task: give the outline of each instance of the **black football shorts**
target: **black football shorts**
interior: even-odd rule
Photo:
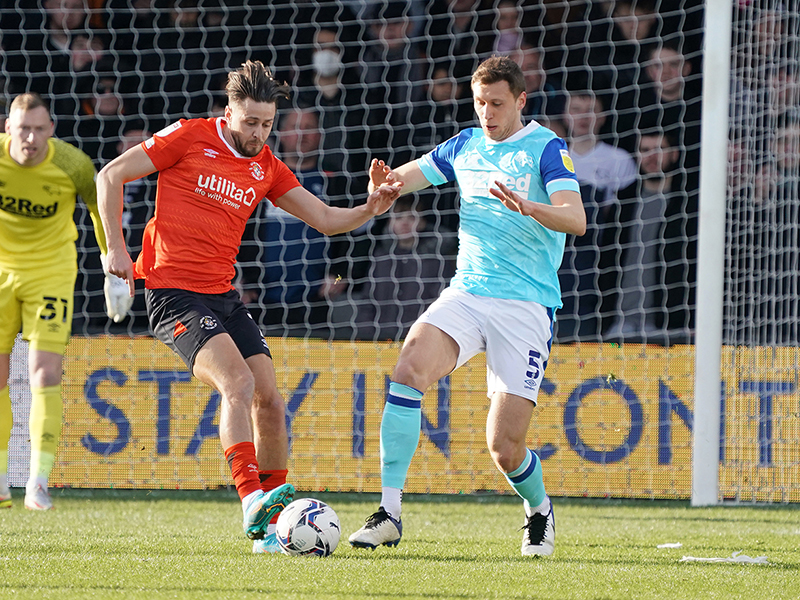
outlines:
[[[192,371],[196,354],[210,338],[222,333],[228,333],[245,359],[256,354],[265,354],[271,358],[271,353],[260,330],[235,290],[220,294],[204,294],[178,289],[145,289],[145,297],[149,322],[156,337],[173,350]]]

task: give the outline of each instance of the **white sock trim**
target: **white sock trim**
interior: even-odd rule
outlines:
[[[524,501],[526,516],[531,516],[536,513],[546,515],[549,513],[551,504],[549,496],[545,496],[544,501],[539,505],[537,507],[531,508],[527,500]]]
[[[380,504],[391,517],[399,521],[401,513],[402,489],[391,487],[382,487],[382,494]]]
[[[242,500],[242,506],[243,512],[246,512],[248,507],[253,500],[263,494],[262,490],[257,490],[245,496]]]

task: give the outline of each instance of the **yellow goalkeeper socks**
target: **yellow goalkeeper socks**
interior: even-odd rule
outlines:
[[[9,451],[8,452],[11,432],[13,424],[13,417],[8,384],[0,390],[0,495],[5,495],[8,493],[7,478]],[[0,508],[11,507],[10,497],[5,499],[0,499]]]
[[[0,452],[5,452],[5,460],[3,460],[3,455],[0,454],[0,474],[6,472],[7,467],[8,449],[13,423],[13,416],[10,398],[9,388],[7,385],[0,390]]]
[[[60,385],[37,388],[32,388],[32,402],[30,416],[31,457],[29,483],[47,481],[53,466],[57,447],[61,431],[63,406]]]

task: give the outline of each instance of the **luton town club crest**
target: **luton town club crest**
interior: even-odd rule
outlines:
[[[260,165],[256,162],[251,162],[250,166],[250,170],[254,178],[258,181],[262,181],[264,178],[264,173]]]

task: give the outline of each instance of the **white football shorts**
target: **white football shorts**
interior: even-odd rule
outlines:
[[[420,317],[418,321],[433,325],[452,337],[460,348],[456,369],[480,352],[485,352],[487,368],[487,395],[491,398],[495,392],[504,392],[529,399],[536,404],[539,390],[550,351],[553,335],[553,311],[535,302],[503,299],[480,296],[465,291],[448,288]]]

